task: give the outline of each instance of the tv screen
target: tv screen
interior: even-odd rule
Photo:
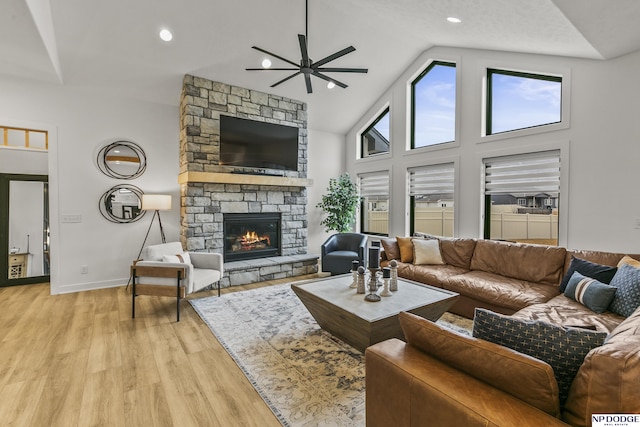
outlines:
[[[220,165],[297,171],[298,159],[298,127],[293,127],[221,115],[220,120]]]

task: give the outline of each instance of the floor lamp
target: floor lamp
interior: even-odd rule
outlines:
[[[153,210],[154,212],[153,216],[138,255],[136,259],[140,259],[141,254],[148,237],[154,220],[157,216],[160,229],[162,243],[166,243],[166,240],[160,216],[160,211],[170,210],[172,201],[171,195],[149,194],[142,194],[142,204],[141,209],[147,211]]]

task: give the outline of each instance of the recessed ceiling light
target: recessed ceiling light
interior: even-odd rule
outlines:
[[[462,21],[461,19],[456,17],[450,16],[451,17],[447,17],[447,21],[451,23],[461,23]]]
[[[173,36],[171,32],[167,29],[162,29],[159,34],[160,38],[164,41],[167,42],[172,40]]]
[[[271,67],[272,63],[268,58],[264,58],[261,64],[263,68],[267,69]]]
[[[329,89],[333,89],[336,85],[333,81],[329,81],[331,82],[328,82],[327,87]]]

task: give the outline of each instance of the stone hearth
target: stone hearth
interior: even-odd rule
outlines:
[[[225,263],[226,272],[222,282],[223,287],[317,272],[317,257],[307,256],[307,186],[312,184],[307,178],[307,108],[305,103],[273,95],[186,75],[184,79],[180,105],[180,127],[181,241],[188,251],[224,252],[223,219],[225,213],[279,213],[281,217],[281,256]],[[226,115],[253,120],[298,127],[298,171],[275,171],[220,165],[220,115]],[[271,171],[280,176],[271,176]]]

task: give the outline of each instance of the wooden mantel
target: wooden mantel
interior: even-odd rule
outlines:
[[[189,171],[181,173],[178,177],[179,184],[194,183],[212,183],[257,185],[276,186],[303,187],[309,187],[313,185],[313,179],[262,175],[239,174],[231,173],[222,173],[202,172]]]

